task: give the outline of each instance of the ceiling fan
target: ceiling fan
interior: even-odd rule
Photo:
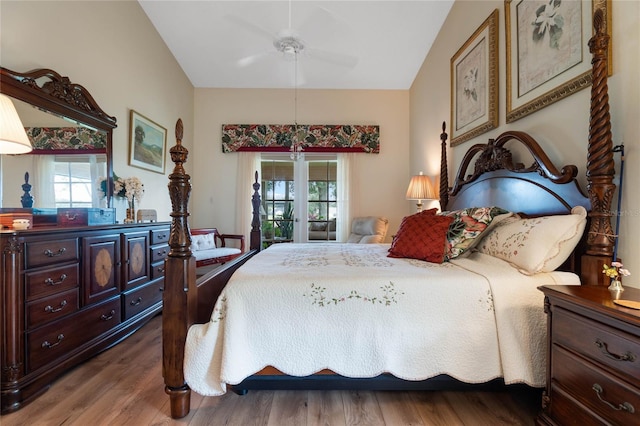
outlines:
[[[271,41],[275,48],[240,58],[236,63],[240,68],[250,66],[266,58],[279,55],[287,60],[296,62],[296,70],[297,84],[305,84],[298,61],[307,59],[320,61],[329,64],[348,69],[355,67],[358,61],[357,57],[347,54],[319,49],[309,46],[305,40],[299,34],[304,33],[312,39],[321,37],[326,33],[326,29],[336,28],[334,24],[339,23],[337,17],[323,7],[315,7],[313,12],[299,27],[301,31],[298,31],[292,27],[291,0],[289,4],[288,28],[280,30],[275,34],[258,25],[248,21],[236,15],[231,15],[227,18],[251,32]]]

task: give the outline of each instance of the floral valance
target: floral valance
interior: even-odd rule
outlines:
[[[105,152],[107,147],[107,134],[103,131],[98,131],[84,127],[29,127],[25,129],[34,149],[32,153],[37,154],[46,151],[53,151],[61,153],[65,152],[76,152],[80,150],[87,153],[92,153]]]
[[[296,145],[306,152],[350,152],[379,153],[379,126],[375,125],[297,125],[298,132]],[[293,144],[296,125],[288,124],[227,124],[222,126],[222,150],[226,153],[240,151],[283,152],[290,151]]]

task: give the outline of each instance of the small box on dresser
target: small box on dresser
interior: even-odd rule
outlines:
[[[545,310],[548,315],[548,349],[547,382],[542,403],[542,410],[537,420],[538,425],[640,425],[640,311],[614,304],[614,299],[620,299],[640,301],[640,290],[627,286],[624,292],[615,295],[604,286],[544,286],[539,289],[545,293]]]

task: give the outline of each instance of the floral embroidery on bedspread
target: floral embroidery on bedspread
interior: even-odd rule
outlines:
[[[215,323],[220,322],[225,319],[226,315],[227,304],[227,300],[226,296],[223,296],[214,308],[211,318],[211,322]]]
[[[313,244],[313,247],[301,248],[289,254],[282,259],[282,266],[289,267],[298,267],[303,268],[327,266],[334,264],[339,264],[352,267],[392,267],[393,263],[385,256],[381,255],[380,251],[373,247],[342,245],[339,252],[331,251],[326,245],[320,244]]]
[[[376,295],[364,294],[356,290],[351,290],[348,294],[344,294],[336,296],[330,296],[326,295],[327,288],[312,283],[311,288],[309,293],[304,293],[302,297],[308,297],[312,299],[312,305],[317,305],[323,307],[330,305],[337,305],[344,302],[351,301],[360,301],[373,304],[374,305],[379,304],[385,306],[389,306],[393,303],[398,304],[398,296],[404,295],[404,292],[396,289],[393,281],[388,284],[379,287],[383,294]]]
[[[491,290],[487,290],[486,299],[480,299],[478,300],[481,306],[485,306],[487,311],[495,311],[494,306],[493,296],[491,292]]]

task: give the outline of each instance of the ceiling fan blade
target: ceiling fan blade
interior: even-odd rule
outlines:
[[[349,24],[342,18],[324,7],[316,6],[311,14],[299,25],[295,25],[301,34],[308,38],[310,42],[317,43],[317,42],[327,40],[327,36],[342,38],[349,35],[350,31]],[[319,36],[323,40],[317,40]]]
[[[275,34],[268,30],[262,27],[248,21],[236,15],[230,15],[226,15],[226,19],[233,22],[238,25],[244,28],[250,32],[264,38],[268,39],[269,41],[273,41],[275,38]]]
[[[237,66],[243,68],[251,65],[265,58],[274,54],[276,54],[273,52],[265,52],[261,53],[247,56],[239,59],[236,63]]]
[[[307,53],[307,57],[310,59],[318,60],[349,68],[352,68],[356,66],[359,60],[356,56],[341,53],[337,52],[331,52],[319,49],[307,48],[305,53]]]

